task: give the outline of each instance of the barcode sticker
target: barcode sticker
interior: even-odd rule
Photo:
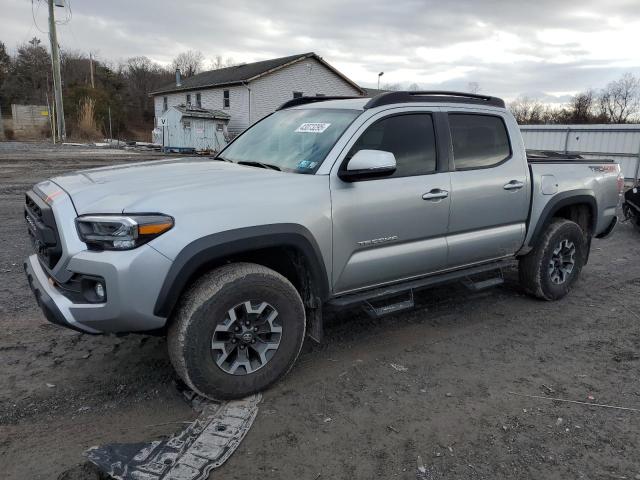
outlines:
[[[294,131],[297,133],[321,133],[325,131],[331,124],[329,123],[303,123]]]

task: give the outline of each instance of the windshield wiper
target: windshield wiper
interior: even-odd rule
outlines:
[[[222,161],[233,163],[232,161],[219,155],[218,155],[214,157],[213,156],[213,160],[217,160]]]
[[[276,165],[265,163],[254,161],[238,161],[237,164],[242,165],[261,167],[261,168],[270,169],[278,171],[281,171],[281,168]]]

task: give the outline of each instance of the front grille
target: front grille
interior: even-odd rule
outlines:
[[[42,219],[42,210],[29,195],[25,195],[26,198],[25,203],[26,208],[35,214],[38,218]]]
[[[51,207],[33,190],[26,193],[24,214],[28,233],[32,241],[35,250],[44,265],[50,269],[54,268],[61,257],[62,253],[61,247],[54,215]]]

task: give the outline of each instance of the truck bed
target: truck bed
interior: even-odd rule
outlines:
[[[532,150],[527,150],[527,161],[530,163],[594,163],[615,163],[615,161],[611,159],[585,159],[581,156],[577,154],[567,154],[554,151]]]
[[[529,225],[538,225],[541,218],[545,218],[545,209],[551,208],[565,196],[582,197],[585,202],[591,203],[596,210],[593,217],[597,220],[593,230],[594,236],[602,233],[611,223],[616,214],[616,207],[619,201],[618,178],[620,168],[615,161],[607,159],[584,159],[577,155],[567,155],[556,152],[527,151],[527,159],[532,181],[532,204]],[[527,233],[526,245],[530,240],[533,233],[530,229]]]

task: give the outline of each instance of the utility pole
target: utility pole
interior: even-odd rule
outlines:
[[[48,0],[49,12],[49,35],[50,39],[53,73],[54,92],[55,100],[55,109],[57,120],[57,132],[61,142],[65,141],[66,137],[62,92],[60,65],[60,57],[56,29],[54,10],[54,0]]]
[[[94,88],[95,88],[94,77],[94,66],[92,57],[92,53],[90,52],[89,56],[90,66],[90,75],[91,87]]]

